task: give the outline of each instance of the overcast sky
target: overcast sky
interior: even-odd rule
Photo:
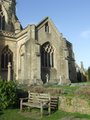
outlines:
[[[33,24],[31,23],[38,24],[44,17],[49,16],[53,21],[60,33],[61,32],[65,38],[73,44],[73,49],[75,54],[76,64],[77,62],[80,66],[80,62],[83,61],[84,67],[87,68],[90,66],[90,0],[17,0],[17,11],[16,9],[17,15],[23,27],[25,27],[29,24]]]

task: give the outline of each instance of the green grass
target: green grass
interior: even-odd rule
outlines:
[[[0,120],[33,120],[27,117],[25,117],[19,113],[19,110],[7,110],[3,111],[0,115]]]
[[[44,115],[42,119],[41,119],[40,114],[40,112],[39,111],[27,112],[29,111],[24,112],[20,112],[19,109],[8,109],[2,112],[0,110],[0,120],[59,120],[62,118],[70,116],[73,116],[75,118],[82,118],[86,119],[86,118],[90,120],[90,115],[75,113],[69,113],[61,111],[59,111],[55,112],[50,115]],[[79,92],[78,97],[80,97],[85,96],[86,99],[86,96],[86,95],[90,96],[89,92],[88,92],[89,90],[89,88],[86,88],[86,91],[84,88],[85,93],[83,93],[83,88],[80,88],[80,86],[58,86],[52,85],[54,86],[43,86],[46,88],[55,88],[60,89],[62,90],[62,94],[60,95],[64,95],[71,98],[74,96],[75,96],[76,92],[80,91],[80,94]],[[87,93],[89,94],[85,94]]]
[[[6,110],[2,112],[0,112],[0,120],[55,120],[59,120],[64,117],[73,116],[76,118],[85,118],[83,119],[87,118],[90,119],[90,115],[88,115],[82,114],[84,115],[77,113],[70,113],[59,111],[55,112],[50,115],[43,115],[45,116],[41,119],[40,116],[39,110],[38,113],[34,114],[31,112],[32,113],[28,112],[21,112],[17,109],[12,109],[14,110],[10,109],[8,110]]]

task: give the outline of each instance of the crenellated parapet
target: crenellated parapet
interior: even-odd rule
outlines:
[[[13,32],[5,31],[0,30],[0,36],[9,37],[13,37],[11,38],[15,37],[15,34]]]

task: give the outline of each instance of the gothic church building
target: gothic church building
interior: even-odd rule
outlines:
[[[29,84],[27,85],[36,84],[43,84],[48,82],[51,83],[62,83],[64,84],[72,82],[76,82],[77,80],[74,55],[72,45],[69,41],[67,41],[57,29],[53,22],[52,21],[48,16],[36,25],[34,24],[29,25],[25,28],[22,28],[22,26],[19,21],[16,15],[16,0],[0,0],[0,75],[3,80],[7,80],[8,78],[8,66],[10,63],[10,76],[9,76],[11,80],[15,80],[22,84]]]

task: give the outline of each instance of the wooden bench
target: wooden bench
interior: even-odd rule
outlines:
[[[20,98],[20,109],[22,112],[23,106],[26,106],[30,108],[39,108],[41,111],[41,117],[43,114],[44,107],[45,108],[49,109],[48,110],[49,115],[51,113],[50,102],[51,99],[49,94],[43,93],[33,93],[29,91],[28,94],[28,98]],[[25,101],[26,100],[28,101]]]

